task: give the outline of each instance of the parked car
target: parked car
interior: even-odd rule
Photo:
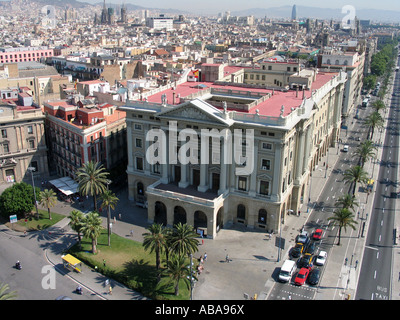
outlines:
[[[344,145],[343,148],[343,152],[348,152],[349,150],[349,146],[348,145]]]
[[[321,229],[316,229],[313,234],[313,240],[321,240],[323,232],[323,230]]]
[[[296,277],[294,282],[296,286],[297,285],[303,285],[305,282],[309,274],[309,269],[307,268],[301,268]]]
[[[308,253],[306,253],[305,255],[298,260],[298,267],[301,268],[311,268],[312,266],[313,258],[312,254]]]
[[[308,232],[307,231],[303,231],[300,235],[297,236],[297,242],[303,243],[303,244],[307,245],[309,241],[310,241]]]
[[[327,257],[327,252],[325,251],[320,251],[316,257],[315,262],[315,264],[321,266],[325,264]]]
[[[294,258],[299,258],[303,252],[304,248],[304,245],[301,243],[296,243],[296,244],[292,249],[290,253],[290,255]]]
[[[316,244],[313,242],[311,242],[307,247],[305,251],[305,253],[307,253],[313,255],[315,251],[316,247]]]
[[[319,283],[320,275],[320,270],[317,268],[315,268],[311,270],[308,277],[308,283],[311,285],[317,285]]]

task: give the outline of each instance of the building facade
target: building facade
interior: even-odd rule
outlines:
[[[48,173],[47,148],[45,138],[44,125],[45,117],[41,109],[32,105],[32,98],[29,94],[19,93],[18,98],[19,102],[15,103],[8,101],[0,100],[0,125],[1,129],[0,136],[0,183],[5,183],[20,182],[24,180],[30,181],[31,177],[28,167],[35,167],[33,175],[45,177]]]
[[[181,84],[173,90],[167,90],[148,97],[148,101],[132,101],[120,108],[127,112],[128,170],[129,199],[148,208],[148,221],[172,226],[179,222],[191,224],[210,238],[214,238],[222,227],[234,223],[244,224],[248,227],[277,232],[283,223],[289,210],[297,211],[301,204],[308,199],[310,189],[309,177],[329,147],[335,147],[340,130],[341,112],[346,73],[316,73],[311,88],[300,93],[296,90],[283,91],[222,86],[213,83]],[[200,137],[213,129],[217,136],[206,137],[204,144]],[[191,161],[180,162],[179,157],[189,156]],[[234,162],[228,155],[237,155]],[[179,99],[171,98],[180,95]]]
[[[54,172],[60,176],[68,176],[75,179],[75,171],[88,161],[93,161],[101,163],[106,169],[110,169],[121,163],[126,157],[126,149],[123,144],[126,143],[125,114],[123,111],[119,111],[116,106],[108,104],[97,105],[92,103],[84,104],[76,99],[75,101],[67,100],[48,101],[44,105],[44,109],[46,113],[46,125],[47,139],[49,147],[49,158]]]
[[[19,47],[15,48],[0,48],[0,63],[26,62],[33,61],[41,61],[45,59],[54,55],[53,50],[46,47]]]

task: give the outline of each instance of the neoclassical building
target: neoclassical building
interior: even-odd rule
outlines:
[[[30,182],[32,177],[28,167],[36,168],[32,175],[44,177],[48,176],[47,148],[45,139],[44,128],[45,115],[43,113],[41,108],[32,105],[32,97],[24,92],[18,93],[18,101],[4,100],[0,100],[0,183],[7,183],[20,182],[24,180]]]
[[[303,202],[308,200],[310,175],[330,146],[334,148],[340,131],[343,93],[347,77],[345,72],[322,73],[317,70],[303,70],[289,76],[288,87],[280,89],[259,89],[235,83],[225,86],[210,82],[197,83],[187,82],[172,88],[160,90],[143,101],[131,101],[121,108],[127,114],[128,178],[130,199],[140,205],[147,207],[149,223],[156,222],[171,226],[179,222],[191,224],[210,238],[216,237],[220,229],[227,225],[239,223],[251,228],[278,231],[290,210],[297,211]],[[215,132],[211,137],[203,132]]]

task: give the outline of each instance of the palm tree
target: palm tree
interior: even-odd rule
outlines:
[[[358,204],[355,200],[356,199],[354,195],[346,194],[337,199],[335,203],[335,206],[339,207],[339,206],[345,209],[352,209],[354,212],[354,207],[359,205]]]
[[[358,156],[360,159],[362,169],[363,168],[365,163],[371,158],[373,158],[375,155],[376,148],[371,140],[367,140],[360,144],[360,145],[355,151],[353,154],[353,158],[354,157]]]
[[[372,103],[373,108],[374,106],[375,111],[379,112],[381,110],[386,108],[386,107],[383,101],[381,100],[376,100],[376,101]]]
[[[372,113],[365,119],[364,123],[365,125],[370,127],[370,130],[371,134],[370,139],[374,138],[373,137],[374,132],[375,128],[382,128],[384,123],[384,121],[382,117],[379,112],[376,111]]]
[[[146,229],[150,232],[143,233],[144,239],[143,243],[143,247],[147,250],[150,248],[151,253],[154,251],[156,255],[156,266],[157,272],[160,268],[161,260],[161,254],[165,247],[166,243],[166,238],[167,230],[160,224],[154,223]],[[160,279],[160,274],[157,274],[158,282]]]
[[[102,228],[101,226],[102,220],[97,212],[92,212],[88,213],[83,221],[83,225],[82,226],[81,231],[85,237],[90,238],[92,241],[92,252],[93,254],[97,253],[96,245],[97,243],[97,239],[101,232]]]
[[[81,244],[81,231],[83,224],[84,219],[84,215],[81,211],[75,210],[73,210],[68,217],[70,220],[69,225],[73,231],[74,230],[78,235],[78,240],[80,246]]]
[[[42,191],[41,191],[39,195],[40,200],[39,202],[42,206],[47,208],[50,220],[52,219],[51,215],[50,208],[55,206],[57,202],[57,197],[55,192],[51,189],[46,189]]]
[[[94,206],[94,210],[97,211],[97,195],[105,192],[107,188],[106,187],[108,181],[107,177],[109,173],[105,171],[105,168],[98,162],[91,161],[86,163],[80,168],[76,171],[78,184],[79,186],[79,190],[82,195],[89,195],[93,196]]]
[[[356,184],[359,183],[365,184],[368,180],[368,176],[367,172],[363,170],[364,169],[360,166],[354,166],[344,172],[344,177],[345,183],[351,183],[353,186],[352,194],[354,195],[356,190]]]
[[[339,227],[338,241],[337,245],[340,245],[342,227],[346,231],[348,226],[355,230],[355,226],[358,222],[353,219],[354,215],[350,210],[345,208],[341,208],[334,211],[334,215],[333,216],[328,218],[328,221],[332,222],[332,224]]]
[[[170,277],[171,281],[175,282],[175,288],[174,293],[176,297],[179,293],[179,284],[180,280],[184,280],[189,289],[190,287],[190,269],[187,265],[186,259],[184,256],[180,256],[175,253],[167,263],[167,268],[162,273]],[[192,277],[197,280],[193,274]]]
[[[2,283],[0,283],[0,300],[15,300],[18,296],[17,292],[16,291],[6,292],[10,289],[8,284]]]
[[[110,247],[110,239],[111,235],[110,222],[111,217],[110,216],[110,208],[114,210],[115,206],[119,199],[116,196],[111,190],[106,190],[105,192],[101,194],[102,204],[101,202],[101,207],[102,209],[106,208],[107,210],[107,217],[108,237],[108,244]]]
[[[175,253],[180,256],[188,255],[197,251],[198,249],[199,241],[196,239],[198,235],[194,231],[192,226],[187,224],[177,223],[170,237],[171,245],[170,249]]]

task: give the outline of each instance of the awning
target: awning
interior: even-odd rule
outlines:
[[[75,266],[81,263],[81,261],[69,254],[62,256],[62,259],[66,262],[73,266]]]
[[[78,183],[71,178],[69,177],[65,177],[57,179],[56,179],[49,181],[51,184],[64,194],[68,196],[69,195],[79,192],[79,188]]]

